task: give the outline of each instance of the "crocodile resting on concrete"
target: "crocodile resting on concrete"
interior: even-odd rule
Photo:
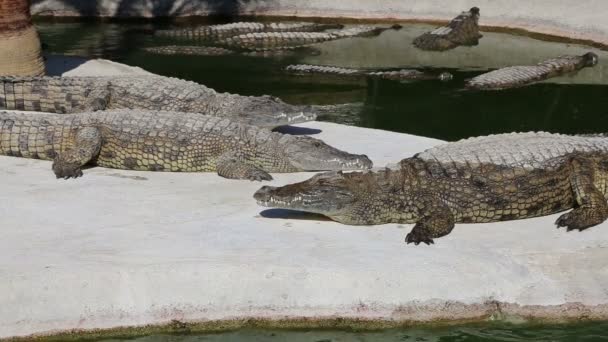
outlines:
[[[111,109],[138,109],[189,112],[219,116],[254,125],[268,128],[314,120],[317,115],[307,107],[290,105],[277,98],[268,96],[244,96],[226,93],[219,93],[200,84],[175,78],[152,75],[148,76],[69,77],[0,78],[0,109],[7,109],[61,113],[73,113]]]
[[[550,78],[577,71],[585,67],[594,67],[598,62],[598,57],[595,53],[589,52],[581,56],[562,56],[555,58],[546,60],[535,65],[525,66],[514,66],[503,68],[480,75],[471,79],[466,82],[466,87],[470,89],[489,90],[496,90],[519,87]]]
[[[206,40],[227,38],[243,34],[265,32],[317,32],[329,29],[341,29],[344,25],[336,24],[327,24],[307,22],[264,23],[254,22],[239,22],[228,24],[203,26],[186,29],[160,30],[155,32],[155,35],[182,39],[199,40]]]
[[[444,72],[438,75],[428,73],[413,69],[386,70],[361,69],[330,66],[313,65],[301,64],[290,65],[285,68],[286,71],[295,75],[333,75],[343,77],[369,77],[392,80],[436,80],[447,81],[452,79],[453,77],[450,73]]]
[[[234,49],[248,50],[252,51],[261,50],[292,49],[328,41],[347,38],[360,37],[371,37],[376,36],[389,29],[401,29],[401,25],[394,25],[387,28],[368,26],[359,26],[328,32],[267,32],[243,34],[220,40],[216,44]]]
[[[437,28],[434,30],[423,34],[415,39],[412,44],[423,50],[440,51],[450,50],[459,46],[473,46],[478,45],[479,40],[482,36],[479,32],[479,28],[478,23],[480,15],[479,8],[473,7],[467,12],[463,12],[451,21],[445,26]]]
[[[320,140],[305,136],[287,135],[232,121],[228,119],[191,113],[122,110],[66,115],[39,113],[35,114],[0,112],[0,154],[21,157],[54,160],[52,168],[57,178],[68,178],[82,176],[81,168],[88,164],[112,168],[148,171],[200,172],[215,171],[221,176],[234,179],[265,180],[273,179],[268,172],[288,172],[371,168],[372,163],[366,156],[351,154],[332,147]]]
[[[600,223],[608,218],[608,138],[601,136],[573,136],[545,133],[511,133],[474,138],[438,146],[401,161],[399,169],[363,173],[359,172],[349,173],[336,172],[319,174],[304,182],[278,187],[263,187],[253,196],[263,206],[286,208],[322,214],[338,222],[355,225],[366,225],[390,223],[416,223],[406,238],[407,243],[433,243],[433,239],[449,234],[456,223],[470,223],[504,221],[547,215],[574,208],[571,212],[562,215],[555,223],[560,227],[582,230]]]

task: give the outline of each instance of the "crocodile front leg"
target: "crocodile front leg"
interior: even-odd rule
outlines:
[[[455,223],[454,217],[447,205],[438,200],[434,199],[422,205],[420,218],[410,233],[406,236],[405,241],[407,244],[414,243],[416,246],[422,242],[428,245],[434,243],[433,238],[438,238],[446,235],[450,233],[454,227]]]
[[[231,152],[228,152],[221,155],[218,159],[216,166],[218,175],[230,179],[247,179],[253,181],[273,180],[272,176],[267,172],[258,167],[252,165],[236,154]]]
[[[60,153],[55,157],[52,168],[57,178],[65,178],[63,179],[76,178],[82,176],[82,172],[81,168],[99,154],[102,142],[101,133],[96,127],[87,127],[79,129],[74,138],[72,143],[65,151]]]
[[[581,231],[605,221],[608,217],[608,204],[603,194],[595,185],[596,177],[604,177],[598,172],[593,172],[597,168],[594,161],[583,157],[575,157],[570,162],[572,175],[570,180],[575,199],[578,207],[567,213],[560,216],[556,222],[557,227],[567,227],[568,232],[576,229]]]

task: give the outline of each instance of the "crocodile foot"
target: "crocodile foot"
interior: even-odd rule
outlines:
[[[427,244],[427,245],[434,244],[434,242],[430,235],[429,231],[425,229],[421,229],[417,224],[407,236],[406,235],[405,242],[408,244],[413,243],[418,246],[421,242]]]
[[[253,181],[268,181],[273,180],[272,176],[267,172],[263,170],[259,169],[250,169],[245,173],[244,178]]]
[[[560,216],[555,223],[558,227],[567,227],[567,231],[577,230],[582,231],[586,229],[599,224],[606,220],[606,214],[603,210],[596,208],[583,207],[579,207],[571,211]]]
[[[64,163],[56,160],[53,164],[52,169],[58,179],[61,178],[65,179],[82,177],[83,173],[79,165],[68,163]]]

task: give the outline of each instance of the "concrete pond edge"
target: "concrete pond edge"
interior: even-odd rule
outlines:
[[[370,331],[414,327],[440,327],[467,324],[492,323],[502,323],[535,325],[544,324],[570,324],[586,322],[605,321],[608,317],[608,304],[588,305],[578,302],[574,302],[557,305],[521,305],[514,303],[507,303],[489,299],[483,303],[467,304],[456,301],[443,301],[413,302],[392,308],[362,304],[357,309],[359,316],[335,314],[312,316],[285,315],[281,319],[276,313],[270,317],[245,315],[214,320],[183,320],[173,319],[163,323],[98,329],[76,329],[45,332],[24,336],[0,338],[0,341],[14,342],[29,341],[72,341],[95,340],[103,338],[133,338],[156,334],[212,334],[244,329],[298,330],[305,329]],[[353,312],[352,307],[343,311]],[[326,311],[323,309],[313,309],[312,311]]]

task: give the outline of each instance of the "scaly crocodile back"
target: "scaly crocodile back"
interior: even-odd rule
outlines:
[[[530,169],[539,168],[551,168],[546,162],[574,151],[587,152],[608,152],[608,138],[603,136],[575,136],[542,132],[527,132],[525,133],[516,133],[500,134],[470,138],[437,146],[420,153],[415,156],[420,159],[445,163],[467,163],[471,164],[488,163],[507,166],[517,166]]]
[[[536,65],[524,66],[516,66],[506,67],[477,76],[468,81],[466,85],[467,88],[486,90],[494,90],[517,87],[525,85],[569,72],[575,71],[584,67],[583,56],[562,56],[541,62]]]
[[[373,35],[378,33],[382,30],[377,27],[369,26],[359,26],[351,28],[338,30],[330,32],[265,32],[244,34],[220,40],[219,44],[234,48],[251,50],[288,49],[301,47],[332,40],[355,37]]]
[[[263,32],[283,32],[298,31],[302,32],[313,31],[319,31],[327,28],[338,27],[337,25],[328,25],[322,24],[301,22],[285,23],[269,23],[247,22],[237,22],[228,24],[204,26],[187,29],[163,30],[156,31],[156,35],[163,36],[186,39],[217,39],[226,38],[241,34]]]

